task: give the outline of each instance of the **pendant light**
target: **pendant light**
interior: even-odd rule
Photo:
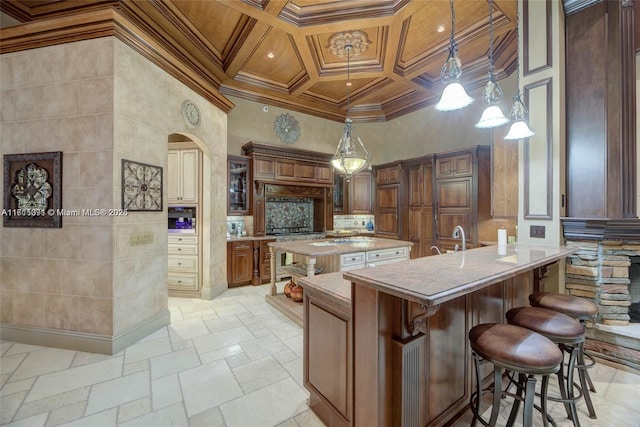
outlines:
[[[350,104],[350,57],[352,53],[353,46],[348,44],[344,47],[347,58],[347,110],[343,132],[342,136],[338,143],[337,149],[331,161],[332,165],[337,172],[344,174],[347,181],[350,181],[352,175],[363,170],[370,165],[371,156],[366,149],[362,141],[355,131],[352,125],[352,121],[349,114]]]
[[[492,12],[493,0],[489,0],[489,20],[490,28],[489,59],[489,79],[483,93],[483,102],[486,106],[481,116],[480,120],[476,123],[475,127],[480,128],[492,128],[504,125],[510,121],[503,113],[499,105],[502,100],[503,93],[498,83],[495,78],[493,60],[493,33],[494,29],[493,25]]]
[[[435,109],[439,111],[453,111],[468,106],[473,102],[473,98],[469,97],[459,80],[462,74],[462,66],[458,51],[458,47],[454,39],[455,25],[455,14],[453,0],[450,0],[451,15],[452,19],[451,24],[450,44],[448,57],[441,70],[440,78],[442,82],[446,84],[439,102],[435,105]]]
[[[517,45],[517,54],[518,62],[516,73],[517,71],[517,76],[516,93],[510,115],[512,123],[508,132],[504,139],[507,140],[516,140],[530,137],[534,135],[534,133],[529,127],[527,123],[527,117],[528,111],[521,97],[520,88],[520,43],[519,36],[518,34]],[[518,7],[516,24],[517,22],[517,29],[519,25],[519,9]]]

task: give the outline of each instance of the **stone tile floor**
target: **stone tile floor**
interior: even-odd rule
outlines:
[[[169,298],[171,324],[115,355],[111,356],[34,346],[4,341],[0,345],[0,424],[14,427],[67,426],[129,426],[256,427],[277,426],[286,427],[323,425],[307,407],[308,394],[302,385],[302,362],[303,340],[301,328],[266,303],[264,298],[269,286],[233,288],[211,302],[195,299]],[[592,370],[598,393],[592,396],[600,419],[589,420],[583,402],[579,406],[582,426],[640,427],[640,375],[599,364]],[[570,425],[563,415],[561,405],[551,408],[560,427]],[[470,417],[466,414],[455,425],[468,426]]]

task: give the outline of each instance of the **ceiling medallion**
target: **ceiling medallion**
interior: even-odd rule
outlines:
[[[368,38],[368,36],[366,32],[359,30],[354,30],[352,31],[342,32],[336,33],[330,36],[328,41],[329,43],[327,47],[334,56],[341,57],[347,57],[347,55],[354,56],[359,55],[365,52],[371,42]],[[346,46],[351,46],[351,51],[347,53]]]
[[[300,127],[297,120],[291,115],[287,113],[284,113],[276,117],[274,124],[274,130],[277,137],[283,142],[287,144],[293,144],[299,137],[301,133]]]

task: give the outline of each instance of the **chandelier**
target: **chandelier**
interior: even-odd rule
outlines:
[[[352,38],[346,38],[339,42],[341,50],[347,58],[347,111],[345,121],[345,125],[335,153],[331,161],[333,168],[338,172],[345,175],[346,180],[350,181],[352,175],[363,170],[369,166],[371,161],[371,156],[366,149],[361,139],[356,133],[349,114],[350,106],[350,56],[354,54],[353,47],[350,43]],[[335,41],[335,38],[330,39]],[[366,33],[364,37],[366,40]]]
[[[454,39],[455,23],[455,14],[453,0],[450,0],[451,15],[452,19],[451,26],[450,42],[448,58],[442,68],[440,76],[442,82],[446,84],[439,102],[435,105],[435,109],[439,111],[453,111],[468,106],[473,102],[473,98],[469,97],[459,80],[462,74],[462,67],[457,44]]]

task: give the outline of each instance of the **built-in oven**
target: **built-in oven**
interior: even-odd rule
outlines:
[[[197,227],[197,207],[188,207],[172,206],[168,208],[168,233],[196,233]]]

